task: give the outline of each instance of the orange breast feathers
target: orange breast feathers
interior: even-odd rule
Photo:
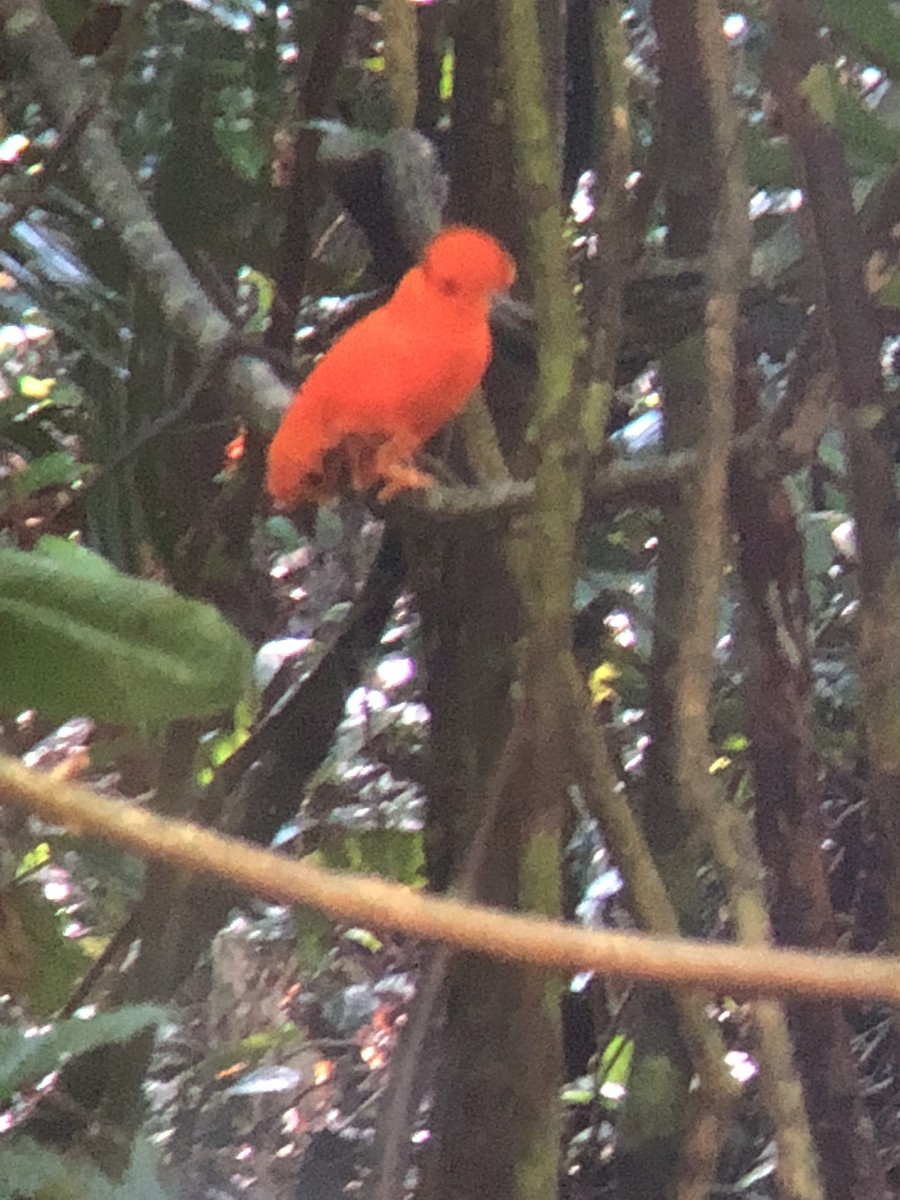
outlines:
[[[343,334],[315,366],[295,396],[269,448],[267,489],[281,507],[292,507],[303,501],[324,502],[348,486],[361,492],[378,483],[380,497],[386,500],[405,488],[427,486],[433,480],[414,465],[414,455],[426,441],[459,413],[481,380],[490,358],[491,342],[488,319],[491,296],[510,287],[516,274],[513,260],[491,235],[462,226],[445,228],[428,245],[420,262],[406,273],[390,299]]]

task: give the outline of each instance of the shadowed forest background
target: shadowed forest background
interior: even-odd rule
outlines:
[[[890,1200],[900,1189],[900,539],[900,261],[900,11],[888,0],[762,0],[733,9],[710,0],[380,0],[0,0],[0,1198],[551,1200]],[[443,222],[487,229],[517,260],[516,287],[492,307],[493,364],[464,414],[427,447],[436,485],[381,505],[373,495],[275,514],[262,486],[266,446],[297,384],[342,331],[384,299]],[[502,922],[504,909],[545,920]]]

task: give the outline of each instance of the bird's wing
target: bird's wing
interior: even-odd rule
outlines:
[[[415,314],[393,312],[389,304],[366,317],[334,345],[303,387],[300,400],[321,416],[321,425],[337,438],[350,434],[393,434],[402,430],[419,433],[423,441],[457,412],[480,381],[489,355],[490,344],[486,321],[460,322],[456,315],[436,308],[430,314],[427,306]]]

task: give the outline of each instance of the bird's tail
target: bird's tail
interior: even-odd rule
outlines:
[[[266,484],[268,492],[279,507],[292,508],[303,502],[319,502],[322,497],[322,490],[326,485],[326,455],[331,444],[316,415],[307,408],[295,404],[289,411],[269,446]]]

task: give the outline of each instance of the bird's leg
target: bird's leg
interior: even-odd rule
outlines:
[[[304,501],[321,505],[349,492],[365,492],[375,484],[380,477],[375,470],[374,463],[378,442],[371,437],[351,433],[325,449],[316,464],[307,470],[303,480],[302,497]]]
[[[433,477],[416,466],[412,458],[420,445],[418,440],[406,433],[391,438],[378,447],[374,459],[375,476],[383,481],[378,493],[378,499],[385,503],[404,490],[427,488],[435,483]]]
[[[364,493],[374,486],[380,477],[375,464],[378,450],[383,440],[378,435],[366,435],[350,434],[342,440],[341,446],[346,458],[351,489],[358,493]]]
[[[361,495],[378,486],[378,498],[386,502],[402,491],[430,486],[435,482],[431,475],[419,469],[414,462],[414,454],[419,448],[419,440],[408,434],[389,436],[382,434],[347,434],[324,455],[320,471],[307,477],[305,489],[306,498],[312,498],[319,502],[349,490]]]

